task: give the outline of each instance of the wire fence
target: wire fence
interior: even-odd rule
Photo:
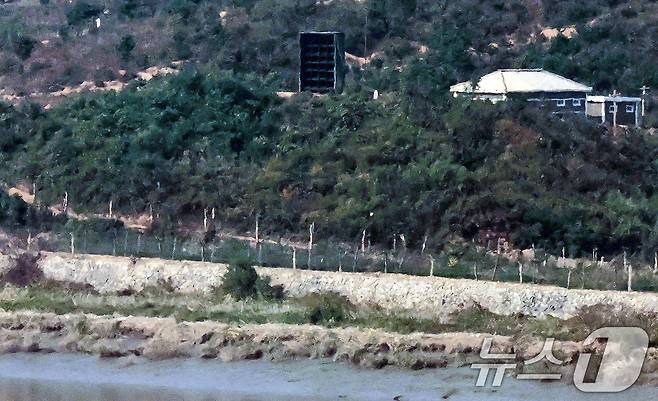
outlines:
[[[219,236],[205,243],[195,236],[157,236],[122,228],[103,232],[84,230],[76,232],[50,232],[46,249],[53,251],[90,254],[201,261],[217,263],[228,263],[237,259],[247,259],[258,265],[268,267],[282,267],[323,271],[398,273],[420,276],[435,276],[506,282],[516,282],[557,285],[565,288],[613,290],[658,291],[658,277],[655,267],[640,263],[638,259],[631,257],[617,258],[604,263],[594,260],[571,260],[570,267],[560,266],[559,260],[539,250],[533,252],[530,257],[512,259],[499,253],[468,244],[453,252],[446,252],[436,255],[400,247],[393,250],[386,250],[357,246],[350,248],[326,241],[318,241],[309,249],[280,242],[247,240]]]

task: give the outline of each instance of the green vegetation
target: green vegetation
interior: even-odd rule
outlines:
[[[4,22],[6,23],[0,25],[0,50],[10,53],[13,53],[22,60],[26,60],[29,59],[36,45],[36,40],[28,34],[28,29],[18,17]]]
[[[126,61],[130,59],[132,51],[133,51],[136,45],[135,41],[134,36],[130,35],[124,35],[121,40],[117,47],[117,49],[121,56],[122,60]]]
[[[66,217],[60,216],[54,216],[48,211],[39,209],[27,204],[18,197],[9,197],[4,191],[0,191],[0,225],[6,229],[29,229],[42,230],[61,229],[62,225],[67,221]]]
[[[63,65],[44,74],[16,75],[15,89],[22,91],[21,84],[46,88],[57,82],[62,84],[62,69],[77,67],[83,79],[91,80],[100,60],[90,56],[103,52],[101,63],[109,66],[120,63],[131,72],[139,67],[138,60],[145,57],[157,65],[181,57],[219,68],[272,76],[280,89],[294,89],[297,85],[295,44],[298,32],[307,28],[345,31],[347,51],[358,56],[376,54],[375,63],[363,69],[355,68],[352,77],[364,86],[386,92],[401,90],[399,66],[405,67],[420,61],[427,62],[435,79],[420,84],[440,83],[440,90],[459,80],[465,80],[497,68],[522,67],[543,67],[593,85],[597,90],[635,92],[643,85],[658,86],[658,56],[652,51],[658,5],[655,1],[643,0],[631,3],[614,0],[594,0],[586,4],[572,0],[544,0],[533,2],[514,0],[485,1],[479,0],[450,1],[446,0],[369,0],[364,2],[353,0],[319,3],[314,0],[169,0],[165,1],[107,0],[77,0],[71,5],[68,0],[54,0],[47,3],[25,8],[0,16],[0,27],[9,22],[19,12],[26,25],[26,34],[33,37],[91,26],[93,17],[102,17],[102,28],[92,34],[106,40],[107,46],[89,46],[88,35],[64,34],[58,42],[62,51],[50,53],[53,63]],[[134,35],[137,43],[149,43],[148,47],[140,50],[132,62],[122,61],[122,50],[115,48],[120,37],[127,33]],[[565,28],[572,25],[578,33],[571,38],[560,36],[552,40],[543,37],[540,32],[543,27]],[[418,54],[417,44],[427,45],[428,53]]]
[[[283,299],[283,290],[281,286],[271,286],[269,277],[259,277],[255,269],[250,262],[243,260],[238,260],[229,264],[227,272],[224,276],[222,282],[221,291],[226,294],[231,295],[238,300],[242,300],[256,297],[264,299]]]
[[[71,207],[80,212],[105,212],[111,200],[117,212],[135,215],[152,209],[160,218],[150,234],[158,238],[172,237],[180,222],[198,222],[205,208],[216,208],[222,228],[250,231],[259,215],[264,235],[304,237],[310,223],[316,223],[316,238],[354,244],[365,229],[372,245],[390,250],[394,236],[405,235],[406,247],[419,249],[427,236],[427,252],[448,257],[451,242],[472,241],[483,246],[502,237],[515,248],[538,247],[555,254],[614,256],[624,251],[650,262],[658,245],[658,139],[639,129],[621,134],[576,118],[563,121],[517,104],[493,105],[463,102],[449,98],[448,85],[503,67],[544,67],[592,85],[601,92],[616,89],[635,95],[641,85],[658,86],[658,56],[652,49],[658,3],[644,0],[627,5],[616,1],[598,0],[585,6],[573,1],[470,1],[388,0],[317,2],[313,0],[237,1],[172,0],[165,2],[139,1],[79,1],[72,5],[57,1],[24,10],[2,32],[3,54],[12,54],[0,63],[0,73],[20,91],[37,88],[46,91],[73,83],[115,79],[117,64],[128,71],[126,78],[142,67],[185,57],[194,66],[173,77],[135,84],[121,93],[86,95],[45,111],[33,105],[0,106],[0,179],[11,186],[18,182],[36,183],[41,204],[59,204],[67,191]],[[283,101],[274,92],[296,87],[297,31],[307,28],[345,30],[347,51],[358,56],[373,55],[369,64],[351,67],[346,92],[340,96],[315,97],[305,94]],[[15,51],[17,34],[39,40],[37,33],[71,25],[80,27],[93,16],[102,16],[102,29],[89,34],[77,33],[57,40],[47,58],[59,68],[35,68],[24,74],[24,65],[38,66],[45,51],[40,47]],[[543,38],[536,26],[564,27],[573,24],[578,33],[572,37]],[[658,122],[657,108],[649,101],[645,121],[648,127]],[[96,49],[103,57],[91,56],[81,49]],[[50,11],[46,19],[35,18],[45,7]],[[371,101],[375,88],[382,94],[379,101]]]
[[[310,323],[328,325],[340,324],[352,319],[352,315],[356,308],[347,298],[335,293],[324,293],[320,294],[313,294],[300,299],[300,302],[308,308],[308,320]]]
[[[205,208],[217,208],[220,222],[247,231],[258,213],[266,230],[281,234],[306,232],[309,223],[316,222],[317,237],[354,241],[365,228],[371,242],[390,245],[394,234],[404,234],[410,248],[418,247],[427,234],[429,249],[440,250],[456,237],[475,240],[483,245],[502,236],[518,248],[541,247],[557,255],[564,247],[568,255],[585,256],[597,248],[599,255],[613,255],[627,249],[649,260],[657,246],[658,191],[657,138],[639,131],[620,136],[578,118],[561,121],[522,105],[509,104],[497,106],[446,99],[444,94],[432,102],[433,118],[413,117],[421,102],[370,101],[364,90],[352,87],[342,96],[319,98],[301,95],[286,102],[277,99],[267,84],[250,76],[188,72],[121,92],[71,101],[49,112],[28,114],[6,107],[5,120],[24,130],[4,139],[4,152],[0,157],[4,181],[15,182],[18,177],[36,183],[41,203],[56,204],[68,191],[70,205],[79,210],[103,212],[111,199],[116,209],[132,214],[146,212],[151,206],[162,218],[156,232],[184,216],[197,221]]]
[[[103,8],[100,5],[88,3],[88,2],[78,0],[73,6],[66,14],[66,17],[68,25],[78,25],[85,22],[91,24],[91,19],[99,15],[103,12]]]
[[[582,340],[594,330],[605,326],[619,326],[642,327],[650,334],[651,345],[658,343],[658,328],[655,317],[598,305],[583,309],[572,318],[565,320],[550,317],[539,319],[521,315],[503,316],[494,314],[479,306],[472,307],[451,315],[448,323],[441,323],[436,319],[425,318],[403,313],[390,314],[367,306],[355,306],[336,294],[317,294],[299,299],[289,299],[282,302],[262,300],[232,301],[220,298],[178,295],[170,293],[144,292],[127,296],[101,295],[85,290],[66,290],[59,286],[41,284],[13,291],[11,298],[1,297],[0,308],[9,311],[29,310],[61,314],[70,313],[87,313],[101,315],[109,315],[159,317],[172,317],[179,321],[214,321],[235,324],[259,324],[272,323],[295,324],[314,324],[330,327],[346,327],[371,328],[404,334],[421,332],[430,333],[463,332],[505,335],[519,337],[551,337],[560,340]],[[322,305],[323,317],[317,319],[317,305]]]

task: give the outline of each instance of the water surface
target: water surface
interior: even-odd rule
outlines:
[[[389,368],[380,370],[360,369],[351,365],[323,360],[311,360],[273,363],[264,361],[250,361],[223,363],[219,361],[191,359],[153,362],[137,358],[105,359],[79,354],[13,354],[0,356],[0,401],[172,401],[176,400],[197,401],[376,401],[397,399],[401,401],[476,400],[524,401],[543,400],[619,400],[658,399],[658,388],[637,386],[621,394],[601,396],[581,393],[575,387],[562,383],[542,383],[518,381],[507,377],[500,389],[474,387],[477,372],[466,368],[411,371]]]

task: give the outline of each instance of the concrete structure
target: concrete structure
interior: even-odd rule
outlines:
[[[511,99],[519,99],[534,102],[554,113],[586,113],[586,96],[592,91],[592,87],[587,86],[556,74],[540,69],[501,69],[484,76],[477,82],[475,89],[470,81],[464,82],[451,86],[450,90],[454,97],[465,96],[480,100],[488,100],[494,103]]]
[[[319,93],[333,92],[338,93],[342,92],[343,88],[345,72],[344,34],[340,32],[299,32],[299,43],[300,47],[299,91],[309,91]]]
[[[599,120],[602,123],[607,123],[616,126],[639,126],[642,112],[642,98],[638,97],[629,97],[614,95],[608,96],[587,96],[587,117]]]

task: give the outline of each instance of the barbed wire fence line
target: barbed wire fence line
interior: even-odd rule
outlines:
[[[49,232],[48,250],[78,254],[91,254],[188,260],[218,263],[227,263],[235,259],[246,258],[261,266],[303,268],[309,270],[396,273],[423,276],[435,276],[481,280],[559,285],[568,288],[625,290],[630,291],[658,291],[658,252],[654,252],[652,264],[641,263],[635,255],[624,254],[609,261],[598,258],[598,251],[594,248],[590,259],[569,259],[563,247],[561,258],[556,258],[534,247],[528,255],[511,257],[505,253],[506,244],[504,239],[496,238],[494,246],[489,239],[485,247],[465,244],[458,253],[443,252],[437,256],[428,251],[429,232],[423,236],[421,247],[417,250],[409,248],[406,234],[397,232],[393,234],[388,249],[371,245],[367,226],[362,229],[352,244],[332,242],[318,238],[315,221],[309,224],[306,240],[274,239],[263,236],[261,213],[254,215],[254,232],[247,235],[233,234],[216,229],[219,225],[215,208],[204,208],[200,228],[181,235],[172,229],[158,233],[142,228],[126,227],[123,222],[107,229],[96,229],[92,227],[65,224],[63,229]],[[72,210],[68,192],[64,192],[59,206],[45,208],[55,214],[63,215],[76,223],[93,220],[118,223],[120,217],[115,213],[113,201],[109,201],[106,212],[101,214],[77,215]],[[24,234],[27,249],[34,249],[36,237],[30,228]],[[154,212],[153,205],[149,203],[148,224],[160,219],[160,213]],[[33,203],[40,207],[35,193]]]
[[[360,240],[353,246],[317,239],[317,235],[307,244],[298,244],[291,241],[266,239],[260,231],[257,243],[255,237],[236,236],[219,232],[212,240],[205,243],[195,236],[172,235],[158,236],[122,228],[109,232],[93,232],[86,229],[80,233],[63,232],[51,233],[50,240],[54,251],[82,254],[92,254],[199,261],[214,263],[228,263],[236,259],[248,259],[261,266],[278,268],[283,267],[308,270],[331,271],[395,273],[431,277],[464,278],[477,280],[542,284],[550,284],[572,289],[592,289],[638,291],[658,291],[658,277],[655,272],[655,265],[644,265],[632,263],[632,256],[624,255],[603,263],[599,260],[565,259],[573,263],[561,266],[540,250],[535,250],[530,258],[511,259],[494,249],[466,247],[461,255],[442,254],[438,255],[409,249],[403,244],[396,244],[396,249],[376,249],[372,247],[363,247]]]

